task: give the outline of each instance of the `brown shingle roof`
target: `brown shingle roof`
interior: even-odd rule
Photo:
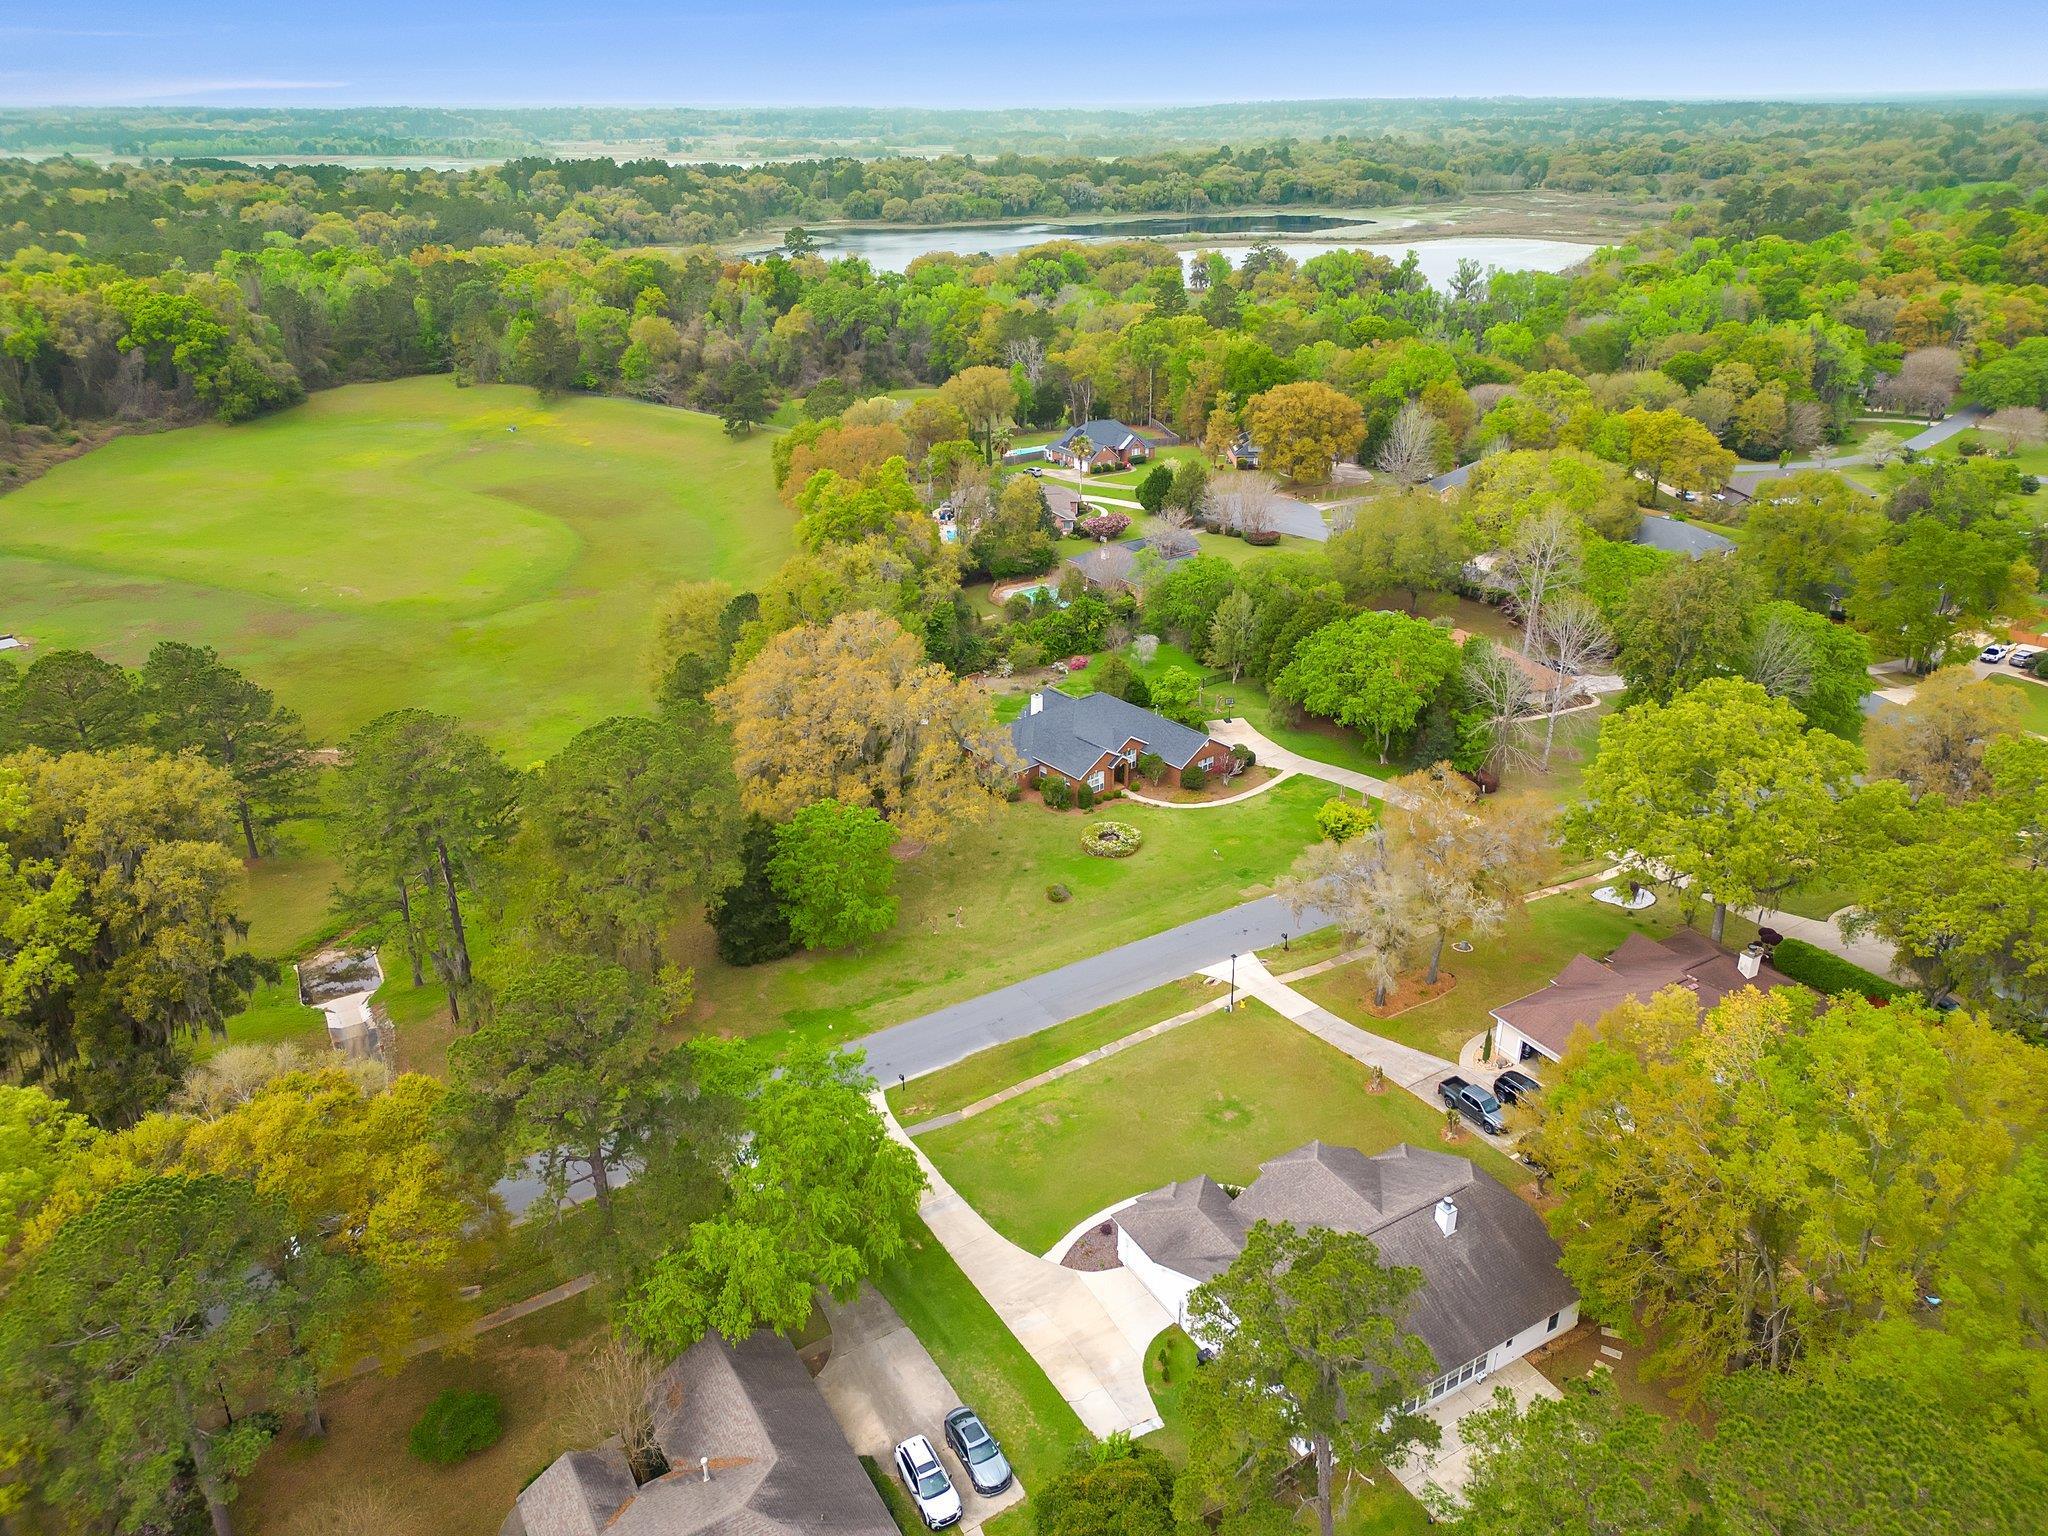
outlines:
[[[1717,1004],[1727,995],[1748,986],[1765,991],[1796,983],[1767,964],[1754,980],[1742,976],[1736,958],[1696,930],[1679,927],[1662,942],[1634,932],[1602,963],[1580,953],[1545,988],[1493,1009],[1494,1016],[1556,1056],[1562,1056],[1577,1028],[1593,1029],[1606,1014],[1630,999],[1644,1000],[1672,985],[1683,985],[1696,994],[1702,1011]]]

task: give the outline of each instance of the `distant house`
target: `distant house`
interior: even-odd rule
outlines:
[[[1454,490],[1461,489],[1468,483],[1473,464],[1466,463],[1437,475],[1423,482],[1424,486],[1442,496]]]
[[[1630,999],[1646,1000],[1670,986],[1682,986],[1695,995],[1702,1013],[1732,993],[1750,987],[1765,991],[1798,984],[1766,962],[1758,945],[1735,955],[1691,928],[1678,928],[1662,942],[1633,933],[1603,962],[1580,953],[1543,989],[1495,1008],[1493,1056],[1519,1062],[1560,1060],[1577,1030],[1593,1030],[1607,1013]]]
[[[1207,772],[1224,772],[1232,761],[1229,747],[1199,731],[1105,693],[1073,697],[1054,688],[1032,694],[1025,713],[1011,725],[1012,744],[1025,765],[1019,781],[1028,786],[1038,785],[1048,776],[1065,779],[1071,787],[1085,784],[1095,791],[1129,783],[1131,770],[1141,755],[1155,755],[1176,771],[1197,763]]]
[[[1068,430],[1045,448],[1046,459],[1086,472],[1125,469],[1135,463],[1149,460],[1152,445],[1134,430],[1119,421],[1098,418]],[[1077,440],[1085,436],[1089,445],[1086,463],[1082,462]]]
[[[1041,485],[1041,492],[1050,516],[1062,537],[1071,535],[1079,518],[1089,515],[1092,510],[1071,487],[1045,480]]]
[[[1148,550],[1152,551],[1161,570],[1192,556],[1194,549],[1167,551],[1148,538],[1136,538],[1114,543],[1101,545],[1068,558],[1066,563],[1081,572],[1091,586],[1110,591],[1137,586],[1143,568],[1139,557]]]
[[[1260,468],[1262,449],[1251,437],[1248,432],[1240,431],[1231,445],[1231,457],[1234,468],[1249,470]]]
[[[616,1439],[594,1450],[567,1452],[524,1488],[500,1529],[500,1536],[845,1536],[896,1536],[897,1527],[791,1344],[764,1330],[734,1346],[711,1334],[684,1353],[656,1382],[652,1403],[655,1439],[668,1464],[668,1472],[639,1485]]]
[[[1694,560],[1708,554],[1724,554],[1737,547],[1731,539],[1699,524],[1653,513],[1644,513],[1634,536],[1634,542],[1663,552],[1684,554]]]
[[[1241,1252],[1250,1229],[1259,1220],[1368,1236],[1386,1264],[1418,1268],[1424,1280],[1402,1324],[1428,1347],[1440,1373],[1421,1396],[1424,1404],[1494,1372],[1577,1323],[1578,1297],[1558,1266],[1559,1249],[1536,1210],[1466,1158],[1402,1144],[1371,1158],[1354,1149],[1314,1141],[1262,1164],[1258,1177],[1236,1197],[1206,1175],[1154,1190],[1113,1214],[1119,1259],[1185,1328],[1190,1295],[1199,1284],[1226,1270]]]

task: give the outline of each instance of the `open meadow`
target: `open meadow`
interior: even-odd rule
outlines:
[[[458,387],[446,376],[337,388],[261,421],[117,438],[0,500],[0,628],[28,637],[39,650],[83,646],[132,666],[163,638],[210,645],[303,714],[316,740],[335,740],[384,710],[415,704],[472,722],[522,764],[553,750],[585,724],[646,705],[643,656],[658,595],[681,578],[721,576],[748,585],[769,576],[790,548],[791,516],[773,494],[765,432],[733,443],[712,417],[617,399],[575,396],[545,402],[523,386]]]

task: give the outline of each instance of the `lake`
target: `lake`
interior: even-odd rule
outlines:
[[[900,272],[919,256],[937,252],[1007,256],[1051,240],[1068,239],[1089,243],[1146,238],[1166,240],[1184,248],[1186,260],[1195,249],[1219,251],[1235,265],[1264,238],[1300,261],[1331,249],[1365,249],[1399,261],[1412,246],[1427,280],[1444,287],[1462,258],[1504,270],[1560,271],[1591,255],[1595,244],[1548,239],[1456,236],[1400,242],[1398,232],[1416,222],[1406,218],[1375,219],[1347,213],[1212,213],[1196,217],[1154,216],[1054,224],[1040,221],[960,226],[852,226],[814,231],[824,257],[860,256],[878,270]],[[748,253],[761,256],[774,246]]]

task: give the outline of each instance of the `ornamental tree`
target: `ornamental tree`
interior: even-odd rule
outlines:
[[[1365,415],[1357,401],[1319,380],[1278,385],[1250,399],[1245,410],[1246,427],[1262,452],[1262,466],[1288,480],[1320,482],[1328,479],[1332,462],[1351,459],[1366,439]]]

